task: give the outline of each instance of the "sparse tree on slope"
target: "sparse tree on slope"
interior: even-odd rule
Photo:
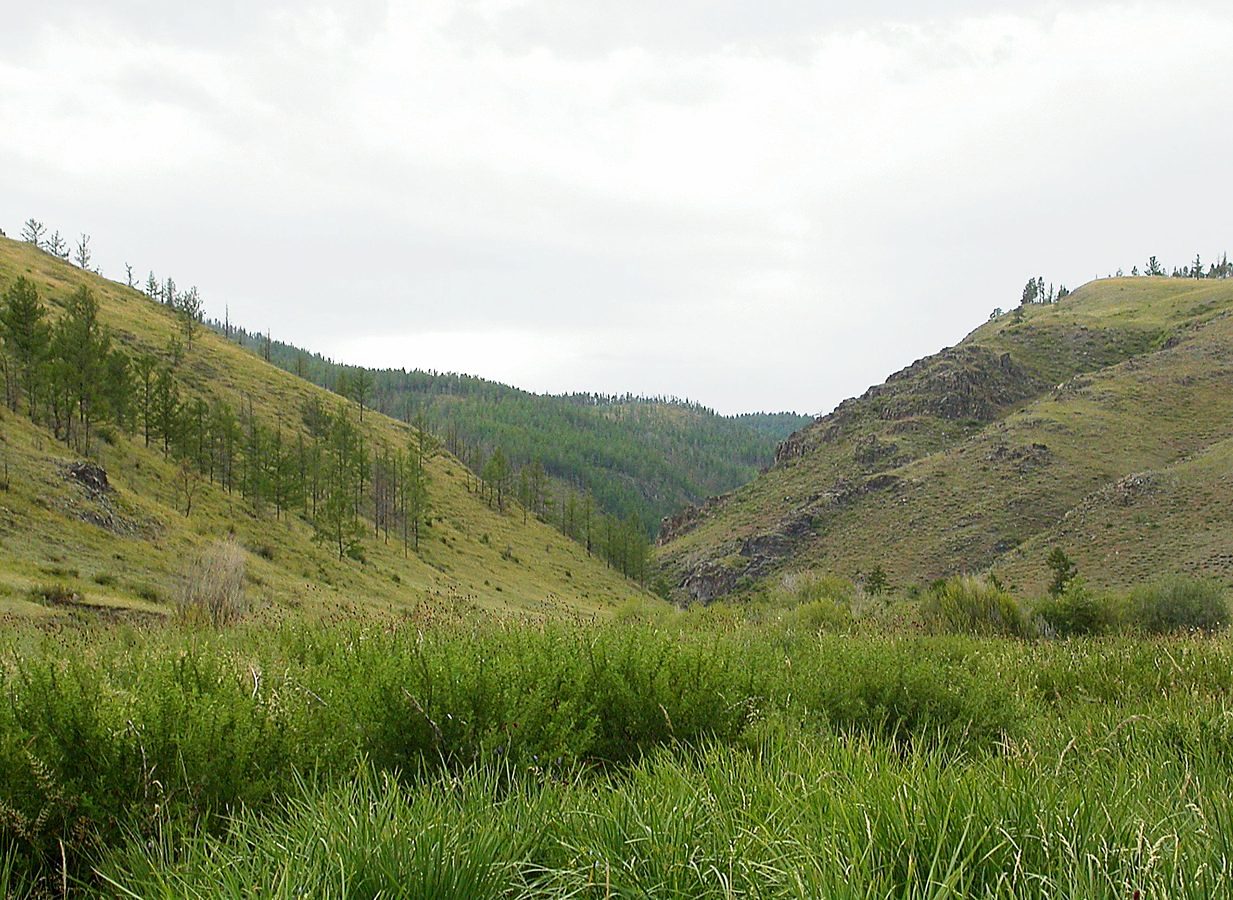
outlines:
[[[43,240],[46,230],[45,225],[31,217],[23,225],[22,236],[22,240],[33,245],[37,248],[44,249],[44,244]]]
[[[82,233],[76,246],[76,254],[74,260],[78,266],[84,269],[89,269],[91,264],[90,236],[84,233]]]
[[[70,249],[67,243],[57,229],[47,240],[44,249],[49,253],[60,259],[67,260],[70,254]]]
[[[190,353],[193,347],[194,338],[203,317],[203,306],[197,288],[193,286],[179,297],[176,310],[187,349]]]

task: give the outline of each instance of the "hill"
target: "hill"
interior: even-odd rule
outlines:
[[[362,398],[367,405],[408,422],[420,414],[456,456],[478,473],[498,446],[516,470],[540,463],[552,481],[555,509],[563,515],[570,493],[589,494],[598,509],[623,521],[633,518],[648,535],[655,535],[662,519],[688,505],[747,483],[773,461],[775,444],[810,421],[810,417],[789,413],[754,413],[726,417],[698,404],[676,398],[580,393],[561,395],[537,394],[474,376],[421,370],[369,369],[337,363],[323,356],[225,322],[211,322],[215,329],[276,365],[337,393]]]
[[[403,546],[397,474],[418,436],[408,425],[370,411],[362,415],[340,398],[268,364],[214,333],[201,329],[186,344],[183,318],[140,293],[68,264],[25,243],[0,238],[0,295],[22,278],[33,285],[54,324],[84,288],[97,304],[97,319],[124,365],[128,397],[115,401],[113,410],[89,428],[86,405],[66,407],[54,386],[47,389],[33,422],[20,391],[13,347],[3,347],[6,396],[13,401],[0,415],[0,612],[42,616],[117,609],[125,615],[166,615],[193,558],[231,533],[244,550],[249,595],[269,611],[299,608],[312,615],[345,616],[376,608],[456,615],[476,607],[535,617],[550,613],[596,613],[642,591],[636,584],[508,499],[482,495],[469,472],[445,450],[428,451],[422,470],[427,502],[418,549]],[[340,529],[359,529],[339,540],[323,539],[322,520],[341,489],[330,494],[331,426],[337,425],[355,446],[354,492],[336,512]],[[166,422],[159,422],[149,386],[166,372]],[[61,359],[57,377],[65,384],[88,377]],[[149,364],[143,408],[141,362]],[[57,439],[53,424],[70,440]]]
[[[1135,277],[1094,281],[1055,304],[1031,304],[987,322],[954,347],[918,361],[789,437],[779,448],[773,468],[746,487],[685,511],[665,524],[656,560],[681,599],[708,601],[779,573],[812,567],[850,576],[881,566],[900,587],[955,573],[991,570],[1006,582],[1037,591],[1046,584],[1045,554],[1058,545],[1077,561],[1080,573],[1099,586],[1123,586],[1159,571],[1190,570],[1230,580],[1233,569],[1233,281]]]

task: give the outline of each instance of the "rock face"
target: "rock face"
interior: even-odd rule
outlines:
[[[732,591],[742,579],[755,579],[771,573],[782,560],[790,557],[815,536],[829,528],[834,516],[869,494],[882,491],[899,492],[904,486],[903,479],[891,473],[882,473],[865,479],[841,478],[826,489],[803,499],[801,507],[768,528],[746,537],[732,546],[735,552],[720,561],[704,559],[688,567],[677,585],[679,591],[691,602],[707,603]],[[693,526],[705,516],[705,511],[693,507]]]
[[[890,376],[883,384],[872,387],[859,397],[844,401],[833,412],[787,438],[776,449],[775,465],[782,465],[805,455],[819,443],[834,443],[859,423],[896,422],[921,417],[930,417],[950,421],[991,422],[1013,405],[1038,395],[1045,387],[1007,353],[996,353],[984,347],[964,345],[924,358]],[[865,464],[876,462],[880,452],[884,452],[875,436],[872,445],[863,451],[870,459],[857,459]],[[889,453],[893,455],[895,448],[891,443]]]
[[[659,534],[656,543],[661,546],[673,539],[687,533],[695,528],[709,513],[723,503],[726,495],[709,498],[703,504],[686,506],[676,514],[662,518]]]
[[[1021,402],[1039,395],[1048,388],[1007,354],[976,345],[962,345],[919,360],[790,436],[778,446],[772,469],[781,468],[824,448],[837,449],[837,472],[815,490],[794,500],[778,521],[751,534],[734,536],[702,557],[682,558],[675,579],[680,597],[704,604],[734,590],[742,580],[761,578],[801,552],[808,543],[829,533],[838,515],[873,492],[901,493],[908,486],[895,470],[926,453],[939,450],[974,426],[991,424]],[[658,542],[662,546],[699,527],[706,519],[723,513],[724,496],[664,518]],[[1042,443],[1019,447],[997,446],[988,460],[1022,472],[1051,463],[1051,452]]]

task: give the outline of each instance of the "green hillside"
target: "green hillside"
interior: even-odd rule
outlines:
[[[745,484],[772,461],[775,444],[811,420],[795,413],[752,413],[726,417],[698,404],[676,398],[588,394],[540,395],[474,376],[418,370],[368,369],[338,364],[318,354],[228,324],[213,322],[214,328],[276,365],[331,390],[352,396],[361,391],[368,406],[409,422],[420,414],[458,457],[478,473],[495,448],[500,447],[516,470],[540,462],[554,483],[554,505],[561,514],[571,492],[591,494],[598,509],[623,521],[634,518],[648,535],[656,534],[662,519],[685,506]]]
[[[956,346],[919,361],[793,435],[779,447],[775,466],[749,486],[680,514],[664,531],[658,562],[682,599],[710,600],[777,573],[812,567],[849,576],[881,566],[900,587],[955,573],[992,570],[1006,581],[1036,591],[1046,582],[1045,554],[1059,545],[1078,562],[1080,572],[1097,585],[1123,586],[1156,572],[1182,570],[1233,579],[1233,477],[1228,473],[1233,429],[1233,281],[1120,277],[1091,283],[1056,304],[1029,305],[984,324]]]
[[[179,345],[183,325],[170,310],[135,291],[79,269],[23,243],[0,239],[0,295],[22,277],[33,283],[52,323],[63,316],[68,298],[84,286],[98,302],[98,319],[130,363],[145,356],[170,375],[178,392],[177,420],[191,427],[194,409],[230,409],[263,442],[257,456],[235,447],[227,458],[236,468],[235,484],[225,491],[211,451],[200,458],[184,448],[189,439],[180,433],[166,454],[157,437],[149,447],[134,407],[67,443],[54,437],[46,410],[34,424],[23,400],[0,412],[0,613],[55,617],[118,608],[126,615],[167,615],[188,567],[201,550],[233,534],[244,551],[249,599],[274,614],[289,609],[330,617],[383,609],[453,615],[476,607],[529,616],[600,612],[642,590],[510,500],[502,510],[475,492],[474,479],[448,451],[433,452],[425,464],[429,508],[418,548],[405,552],[396,519],[391,533],[388,510],[378,533],[372,478],[383,453],[405,452],[416,436],[408,425],[368,411],[360,420],[341,398],[268,364],[209,330],[199,329],[190,347]],[[345,556],[317,536],[308,497],[291,500],[270,495],[271,474],[272,460],[292,466],[313,446],[311,411],[349,421],[367,451],[369,469],[356,500],[363,535]],[[16,375],[12,347],[3,347],[6,389]],[[245,493],[248,467],[267,487]],[[106,481],[78,465],[88,459],[102,466]]]

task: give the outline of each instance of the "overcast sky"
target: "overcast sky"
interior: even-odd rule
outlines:
[[[0,35],[0,227],[14,237],[30,215],[65,233],[90,232],[103,274],[119,278],[125,262],[200,289],[208,310],[349,363],[471,372],[539,391],[591,390],[687,396],[726,412],[767,409],[821,412],[917,358],[958,340],[998,306],[1013,307],[1029,274],[1072,286],[1157,255],[1170,265],[1232,249],[1229,173],[1233,160],[1233,19],[1219,2],[821,2],[806,0],[550,0],[246,2],[242,0],[47,0],[8,7]]]

